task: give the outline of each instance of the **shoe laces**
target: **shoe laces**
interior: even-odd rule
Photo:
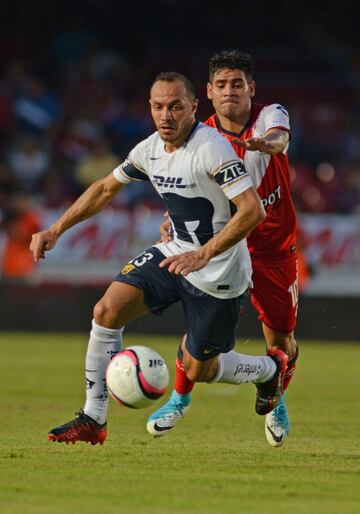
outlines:
[[[275,409],[274,410],[274,414],[277,419],[281,424],[287,421],[287,413],[285,407],[281,404]]]
[[[90,417],[86,415],[82,409],[74,414],[77,416],[72,422],[74,429],[75,427],[81,430],[86,429],[84,430],[89,429],[93,430],[96,426],[97,425],[96,421],[91,419]]]
[[[159,409],[159,414],[165,418],[173,418],[177,420],[178,419],[182,417],[184,417],[184,406],[179,402],[173,399],[172,399],[163,406],[163,407]]]
[[[76,412],[75,413],[76,418],[74,419],[74,423],[84,422],[89,421],[88,417],[86,415],[82,409]]]
[[[278,407],[275,408],[272,413],[273,417],[274,418],[276,423],[282,427],[288,427],[289,423],[289,421],[287,411],[285,404],[284,404],[282,400]]]

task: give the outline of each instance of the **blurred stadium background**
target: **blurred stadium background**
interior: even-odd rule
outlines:
[[[156,73],[166,70],[184,72],[195,82],[200,100],[199,120],[211,114],[211,106],[205,96],[208,58],[215,52],[224,49],[238,48],[253,54],[258,101],[283,103],[289,111],[292,129],[290,152],[293,196],[299,215],[299,239],[308,273],[302,279],[298,338],[358,339],[360,331],[359,311],[360,285],[360,67],[358,17],[351,1],[338,10],[336,2],[328,2],[325,11],[320,2],[297,10],[296,4],[278,0],[275,11],[271,2],[195,2],[176,0],[137,2],[133,10],[124,11],[121,2],[93,0],[78,2],[38,2],[31,0],[22,4],[20,12],[14,2],[2,16],[0,39],[0,317],[0,330],[37,330],[88,331],[92,306],[121,265],[157,239],[164,208],[147,184],[130,185],[105,212],[69,231],[46,260],[35,266],[27,249],[31,233],[46,226],[78,196],[91,181],[107,173],[125,158],[130,148],[153,131],[148,106],[148,89]],[[128,330],[178,334],[182,329],[181,316],[175,307],[163,318],[148,317],[130,326]],[[260,328],[250,307],[241,325],[241,337],[260,337]]]

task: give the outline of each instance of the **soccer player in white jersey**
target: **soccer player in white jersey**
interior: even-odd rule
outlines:
[[[209,61],[209,81],[207,85],[208,98],[212,101],[215,112],[204,123],[214,128],[232,144],[236,153],[244,162],[247,171],[251,177],[267,213],[266,219],[255,228],[247,239],[253,269],[251,295],[251,301],[258,313],[268,348],[281,348],[289,357],[284,383],[284,391],[288,386],[294,373],[298,351],[294,335],[298,304],[298,270],[296,236],[296,215],[290,192],[290,178],[287,152],[290,130],[289,115],[285,108],[277,103],[267,105],[254,102],[255,86],[253,75],[253,61],[250,55],[236,50],[217,53]],[[193,385],[178,359],[175,380],[176,400],[172,408],[172,400],[152,414],[152,419],[165,416],[168,424],[178,418],[175,413],[180,413],[182,403],[189,406]],[[284,395],[280,404],[265,416],[265,433],[270,446],[281,446],[288,435],[290,425]],[[161,229],[163,240],[168,240],[168,226],[165,222]]]
[[[171,72],[158,75],[151,88],[150,98],[151,112],[157,131],[134,148],[124,162],[106,177],[93,183],[56,222],[47,229],[34,235],[30,246],[36,261],[54,247],[59,237],[70,227],[102,210],[129,181],[149,180],[164,201],[169,213],[174,234],[173,242],[156,244],[129,262],[116,277],[94,309],[94,316],[86,358],[86,403],[74,419],[51,430],[47,436],[51,440],[65,443],[80,441],[103,444],[107,434],[106,423],[108,407],[108,393],[105,380],[106,368],[112,356],[121,349],[122,328],[130,321],[150,312],[160,314],[174,302],[181,301],[185,310],[186,330],[180,351],[185,368],[191,381],[222,382],[237,384],[253,381],[257,387],[256,408],[261,414],[267,412],[269,405],[280,402],[288,356],[278,348],[266,356],[242,355],[232,350],[238,315],[240,297],[251,284],[251,265],[245,239],[254,227],[265,218],[265,211],[242,162],[235,153],[231,145],[215,130],[196,121],[197,102],[192,84],[185,76]],[[161,432],[161,426],[153,426],[155,436]]]

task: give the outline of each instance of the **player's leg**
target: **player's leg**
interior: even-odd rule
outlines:
[[[290,356],[288,362],[284,379],[283,391],[284,391],[282,399],[280,403],[276,408],[266,415],[265,420],[265,433],[268,443],[272,446],[277,447],[282,446],[285,440],[288,436],[290,432],[290,420],[287,408],[285,396],[285,392],[290,382],[295,371],[297,356],[298,358],[298,348],[294,336],[294,332],[279,332],[271,329],[263,323],[263,330],[268,348],[281,348]]]
[[[158,315],[167,307],[179,299],[177,290],[174,285],[175,277],[165,269],[160,269],[158,265],[164,257],[156,248],[151,248],[124,266],[103,297],[94,308],[94,318],[86,360],[86,377],[87,387],[85,408],[78,413],[76,418],[70,422],[54,429],[49,434],[49,439],[67,442],[74,442],[79,440],[102,443],[106,436],[106,418],[108,407],[108,394],[105,378],[106,368],[112,356],[120,350],[122,327],[131,321],[150,311]]]
[[[281,399],[282,383],[288,357],[280,350],[276,351],[274,355],[261,357],[246,355],[233,351],[214,356],[205,361],[194,357],[184,344],[182,350],[182,360],[185,372],[190,379],[191,384],[198,382],[205,382],[210,383],[219,382],[239,385],[253,381],[257,385],[266,384],[268,393],[266,397],[267,405],[271,396],[273,402],[277,404]],[[183,417],[190,406],[191,398],[191,392],[181,394],[174,388],[169,400],[149,417],[147,424],[147,429],[150,434],[158,437],[166,435]],[[262,408],[261,397],[257,396],[256,410],[261,414],[266,414],[260,410]]]
[[[119,282],[113,282],[109,287],[94,309],[94,317],[87,350],[85,366],[86,382],[86,400],[84,408],[78,412],[73,420],[51,430],[48,435],[49,440],[70,443],[81,441],[103,444],[107,434],[106,423],[109,399],[105,376],[107,367],[111,359],[121,348],[122,327],[130,321],[144,314],[149,310],[144,301],[143,291],[135,286]]]
[[[176,358],[175,367],[175,373],[174,386],[173,397],[178,404],[182,404],[187,407],[190,403],[191,397],[191,393],[196,383],[189,379],[183,363],[183,354],[182,343],[179,348],[178,354]],[[248,293],[241,296],[241,301],[240,314],[243,314],[245,302],[248,297]]]
[[[144,296],[142,290],[132,285],[120,282],[113,282],[104,295],[94,308],[94,317],[87,350],[85,367],[86,379],[86,401],[83,411],[100,425],[105,423],[107,416],[109,397],[105,377],[107,367],[112,357],[120,351],[123,327],[129,322],[148,312],[148,308],[144,302]]]
[[[284,379],[283,391],[285,391],[294,373],[298,350],[294,335],[298,303],[297,270],[297,262],[295,257],[273,267],[253,266],[253,280],[254,286],[251,299],[254,307],[258,311],[267,345],[269,351],[280,348],[289,356],[288,363]],[[265,431],[268,442],[273,446],[281,446],[289,433],[290,423],[284,396],[279,406],[265,416]]]
[[[280,349],[267,356],[255,356],[238,353],[232,349],[235,343],[235,332],[238,321],[241,302],[241,297],[229,299],[218,299],[200,292],[187,283],[184,299],[185,311],[188,330],[184,353],[183,361],[187,376],[192,382],[220,382],[234,384],[253,382],[258,386],[262,384],[266,387],[275,404],[280,401],[279,388],[282,388],[283,375],[287,357]],[[257,397],[256,409],[259,414],[266,414],[259,402],[261,398]],[[214,362],[210,360],[214,357],[218,357]],[[205,366],[206,361],[210,362]]]
[[[195,383],[191,381],[188,377],[182,361],[183,353],[180,345],[178,354],[176,359],[174,389],[179,395],[185,395],[189,394],[193,390]],[[249,292],[247,291],[242,295],[240,297],[240,316],[244,315],[245,306],[247,302],[249,296]]]
[[[298,348],[297,343],[294,336],[294,331],[288,332],[280,332],[272,329],[263,323],[262,324],[263,331],[268,348],[275,349],[279,348],[283,350],[289,357],[287,368],[284,380],[284,391],[286,390],[294,374],[296,366],[296,362],[298,355]]]
[[[186,334],[179,347],[176,363],[176,369],[181,368],[181,373],[176,374],[174,389],[168,401],[153,413],[149,416],[147,423],[147,430],[152,436],[159,437],[166,435],[184,416],[186,411],[189,409],[191,400],[191,392],[195,384],[195,382],[187,378],[186,371],[183,362],[187,353],[186,346]],[[216,369],[217,356],[205,362],[198,361],[196,365],[200,376],[204,378],[208,375],[212,377]],[[179,387],[179,379],[182,383],[190,384],[190,388]]]
[[[266,383],[270,382],[276,386],[275,396],[280,400],[279,388],[278,383],[282,387],[283,375],[288,357],[279,350],[276,356],[268,356],[262,357],[245,355],[232,351],[235,340],[234,336],[239,312],[239,298],[220,300],[198,290],[183,280],[183,288],[182,295],[188,332],[178,355],[183,365],[183,371],[190,382],[222,382],[236,384],[254,381],[258,383]],[[152,435],[159,436],[165,435],[183,416],[190,403],[191,393],[180,393],[175,389],[167,403],[151,415],[148,421],[147,428]]]
[[[147,429],[150,434],[156,436],[164,436],[182,419],[191,402],[191,393],[195,382],[194,377],[198,381],[205,381],[216,374],[219,350],[214,343],[218,337],[212,332],[212,325],[218,327],[219,323],[215,320],[221,319],[221,313],[215,311],[219,309],[220,301],[195,288],[181,276],[179,281],[188,331],[179,347],[176,362],[176,372],[174,389],[168,401],[149,416],[147,423]],[[200,358],[193,357],[187,348],[187,341],[190,336],[192,342],[191,347],[195,346],[195,350],[190,350],[198,354],[194,342],[205,338],[207,346],[204,352],[202,346],[199,352]],[[235,306],[233,310],[231,323],[236,327]],[[209,342],[206,336],[208,332],[215,338]],[[224,318],[225,332],[229,327]],[[221,333],[221,338],[227,337],[227,333]],[[206,334],[203,329],[206,328]],[[229,333],[231,336],[231,327]],[[225,316],[229,313],[225,312]]]

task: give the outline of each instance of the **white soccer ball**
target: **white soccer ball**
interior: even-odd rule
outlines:
[[[149,406],[162,396],[165,392],[169,382],[169,373],[168,368],[164,360],[158,352],[151,348],[143,346],[131,346],[122,350],[113,357],[108,366],[106,374],[106,379],[108,390],[113,399],[119,403],[128,407],[135,408],[141,408]]]

